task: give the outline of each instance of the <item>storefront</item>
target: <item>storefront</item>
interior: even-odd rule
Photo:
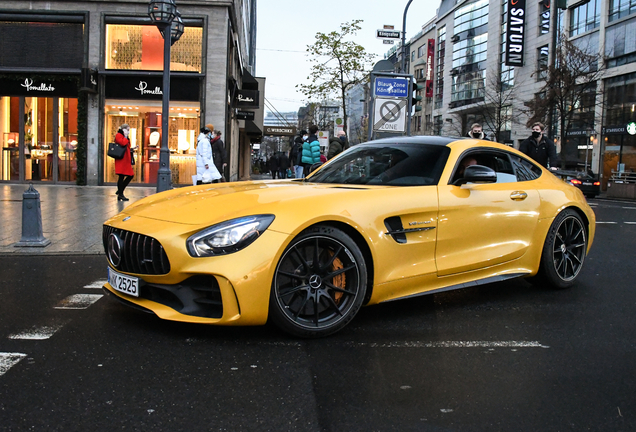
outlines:
[[[614,183],[618,180],[624,182],[619,184],[635,183],[634,187],[636,187],[636,72],[626,75],[606,80],[606,92],[604,123],[602,131],[602,140],[604,145],[603,162],[603,178],[602,187],[605,191],[609,183]]]
[[[75,182],[77,174],[78,114],[78,76],[57,76],[44,80],[33,74],[17,74],[13,76],[4,75],[0,80],[0,135],[2,146],[0,157],[0,181],[24,182],[43,181],[55,183],[62,182]]]
[[[127,123],[130,127],[131,146],[136,148],[133,184],[156,184],[161,143],[163,44],[163,39],[155,26],[131,23],[120,17],[106,17],[105,43],[106,48],[105,69],[102,75],[104,94],[104,115],[102,155],[103,184],[113,184],[117,182],[114,160],[106,156],[109,141],[113,142],[116,134],[122,124]],[[184,35],[171,49],[171,74],[168,143],[170,151],[170,167],[173,185],[186,185],[192,183],[192,175],[196,173],[196,139],[201,125],[202,49],[202,20],[187,20]]]

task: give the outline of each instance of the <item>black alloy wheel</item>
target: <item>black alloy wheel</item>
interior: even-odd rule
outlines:
[[[587,232],[583,221],[577,212],[567,208],[557,216],[550,227],[543,250],[539,272],[536,277],[541,281],[548,283],[551,287],[559,289],[567,288],[573,285],[582,268],[587,251]]]
[[[348,324],[356,314],[361,306],[366,292],[367,276],[366,264],[359,248],[353,240],[341,230],[328,226],[319,225],[306,230],[293,240],[282,255],[275,272],[270,299],[270,315],[274,323],[283,330],[294,335],[304,337],[320,337],[335,333]]]

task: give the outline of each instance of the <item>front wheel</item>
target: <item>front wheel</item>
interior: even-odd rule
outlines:
[[[547,235],[542,254],[539,272],[532,282],[539,282],[546,283],[553,288],[562,289],[572,286],[581,270],[584,262],[587,250],[587,234],[584,223],[579,215],[574,210],[566,209],[559,214],[553,222]]]
[[[283,254],[276,268],[272,285],[270,300],[270,315],[274,323],[283,330],[294,335],[304,337],[322,337],[339,331],[351,321],[361,307],[366,292],[367,276],[367,269],[362,253],[354,241],[341,230],[328,226],[316,226],[306,230],[293,240]]]

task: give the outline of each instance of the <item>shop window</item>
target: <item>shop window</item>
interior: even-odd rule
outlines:
[[[106,29],[106,69],[127,70],[146,70],[159,71],[163,70],[163,53],[164,41],[156,26],[125,25],[113,24],[107,24]],[[185,27],[184,34],[171,48],[171,71],[190,72],[202,72],[202,27]]]

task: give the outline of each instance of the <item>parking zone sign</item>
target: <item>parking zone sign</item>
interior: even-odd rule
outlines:
[[[374,102],[374,108],[373,131],[391,132],[405,132],[406,119],[407,99],[394,99],[376,98]]]

